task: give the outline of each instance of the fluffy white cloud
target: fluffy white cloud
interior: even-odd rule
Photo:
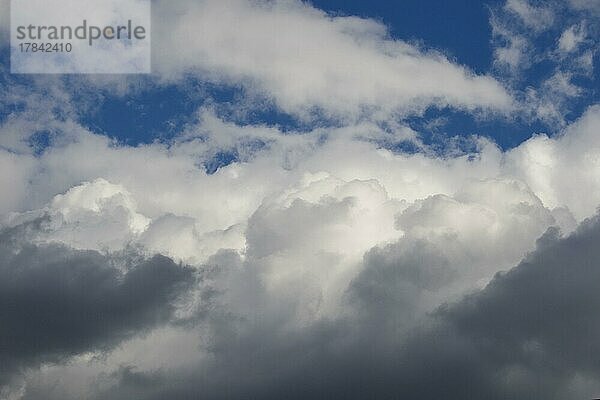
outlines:
[[[12,226],[19,225],[37,218],[48,217],[42,224],[42,228],[38,237],[31,239],[37,242],[56,242],[65,243],[76,249],[87,249],[116,251],[122,249],[148,228],[149,219],[136,212],[136,205],[129,192],[120,185],[114,185],[101,178],[69,189],[65,194],[58,194],[44,209],[22,214],[9,214],[7,223]]]
[[[593,196],[577,196],[576,191],[566,187],[572,182],[585,183],[590,191],[598,190],[598,177],[594,169],[584,168],[600,154],[595,138],[600,116],[599,107],[592,107],[581,119],[556,138],[537,136],[505,154],[488,141],[481,140],[479,154],[438,157],[421,152],[414,154],[394,153],[362,139],[369,128],[375,136],[377,127],[363,125],[339,130],[320,130],[304,134],[292,133],[280,134],[276,129],[257,126],[244,127],[222,122],[210,116],[189,132],[212,132],[215,137],[222,135],[217,143],[205,137],[198,141],[189,135],[168,145],[154,144],[131,147],[116,145],[108,139],[79,129],[69,140],[59,140],[39,157],[2,150],[4,184],[11,188],[9,197],[4,197],[3,215],[37,209],[55,210],[62,215],[73,215],[64,221],[82,221],[88,216],[122,210],[127,229],[134,233],[148,232],[161,226],[167,229],[186,231],[182,226],[189,226],[190,238],[245,225],[253,214],[262,207],[280,202],[287,208],[295,198],[316,203],[324,196],[343,201],[343,197],[335,194],[338,186],[348,185],[368,197],[353,181],[372,182],[384,198],[409,204],[439,194],[454,197],[468,182],[516,178],[529,186],[546,208],[568,207],[579,220],[593,213],[596,206]],[[249,150],[245,160],[220,169],[210,176],[200,166],[214,155],[214,149],[241,146],[256,138],[269,139],[270,144],[262,149]],[[316,144],[326,131],[330,134],[323,144]],[[51,200],[58,194],[67,192],[64,196]],[[357,197],[350,190],[346,197]],[[83,182],[91,182],[70,191]],[[152,241],[149,232],[146,240]]]
[[[332,117],[355,119],[363,115],[419,112],[429,106],[449,106],[472,111],[476,109],[509,110],[513,100],[498,82],[488,76],[476,76],[465,68],[455,65],[442,55],[423,51],[403,41],[391,39],[385,26],[373,20],[354,17],[331,16],[300,1],[251,2],[240,0],[223,1],[173,2],[163,0],[154,4],[156,19],[153,27],[155,70],[169,78],[176,78],[188,73],[200,73],[205,78],[245,85],[249,89],[273,98],[278,106],[287,112],[307,117],[315,110]]]
[[[369,18],[332,16],[299,0],[257,1],[239,0],[217,1],[213,0],[187,1],[153,1],[152,44],[153,66],[156,75],[169,81],[183,79],[191,74],[207,80],[244,87],[250,95],[266,97],[286,112],[305,118],[320,116],[353,121],[368,115],[383,118],[392,113],[408,114],[419,113],[430,106],[452,107],[473,112],[481,110],[503,112],[513,109],[513,99],[504,87],[491,76],[476,75],[467,68],[456,64],[437,52],[423,50],[409,43],[391,38],[385,25]],[[0,0],[0,25],[6,29],[9,25],[8,0]],[[76,60],[78,65],[90,68],[99,63],[96,57]],[[33,21],[43,21],[47,15],[33,7],[29,15]],[[60,14],[65,18],[79,15],[77,7],[68,7]],[[94,16],[98,24],[112,20],[114,16],[99,14]],[[125,9],[119,11],[119,18],[135,13]]]
[[[598,205],[596,204],[599,194],[598,187],[600,176],[594,166],[600,162],[600,144],[598,140],[598,135],[600,131],[600,106],[593,106],[576,122],[567,128],[563,134],[551,139],[544,135],[534,137],[511,151],[507,157],[509,169],[525,180],[548,207],[567,206],[579,220],[594,213]],[[581,196],[581,190],[585,190],[587,195]]]

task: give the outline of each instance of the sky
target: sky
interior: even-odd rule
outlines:
[[[198,0],[152,0],[152,74],[14,74],[10,70],[9,0],[0,0],[0,400],[141,399],[432,399],[590,399],[600,397],[599,334],[600,206],[600,3],[595,0],[400,1]]]

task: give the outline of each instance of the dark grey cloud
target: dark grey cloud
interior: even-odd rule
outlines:
[[[524,393],[543,394],[549,398],[576,398],[569,390],[569,385],[576,379],[586,376],[597,376],[600,371],[600,313],[600,292],[597,287],[600,280],[600,217],[584,221],[575,233],[565,238],[560,238],[557,229],[551,229],[538,240],[537,250],[528,256],[519,266],[504,274],[500,274],[481,292],[468,297],[459,304],[447,307],[439,311],[439,317],[446,321],[460,336],[468,339],[481,353],[481,357],[494,366],[496,373],[520,375],[515,378],[516,396],[521,385]],[[600,392],[589,393],[589,397],[598,396]]]
[[[93,251],[79,251],[58,245],[35,245],[24,240],[27,230],[36,229],[33,223],[0,233],[0,378],[0,384],[20,369],[43,362],[62,362],[72,356],[86,352],[109,350],[123,340],[142,333],[160,324],[165,324],[172,319],[176,301],[190,286],[196,277],[190,268],[175,263],[170,259],[159,255],[146,259],[131,253],[109,256]]]
[[[600,382],[597,378],[600,371],[598,334],[600,330],[600,295],[596,287],[600,279],[600,218],[596,217],[586,221],[570,236],[563,238],[557,229],[551,228],[538,240],[537,248],[516,267],[505,273],[498,273],[486,288],[470,295],[456,303],[442,306],[420,327],[410,334],[397,355],[402,367],[397,369],[397,382],[401,382],[401,388],[396,394],[409,398],[426,398],[433,395],[451,399],[596,399],[600,393]]]
[[[497,275],[487,287],[455,303],[443,306],[408,331],[383,321],[383,315],[369,319],[364,313],[376,311],[379,301],[381,312],[393,320],[404,307],[412,307],[404,296],[388,294],[405,287],[397,282],[406,280],[415,288],[436,281],[405,264],[411,260],[418,264],[427,261],[443,267],[444,259],[436,256],[435,249],[422,245],[423,254],[432,256],[421,260],[414,253],[390,247],[372,251],[365,258],[365,271],[352,286],[350,295],[364,300],[369,306],[357,307],[357,316],[328,320],[302,327],[289,328],[258,313],[253,321],[220,318],[219,334],[215,338],[212,361],[199,363],[197,369],[147,372],[119,368],[115,376],[118,383],[98,398],[183,399],[228,399],[239,398],[262,399],[365,399],[427,399],[438,397],[453,400],[484,399],[588,399],[599,395],[600,351],[600,291],[596,289],[600,280],[600,219],[596,217],[583,223],[575,233],[563,239],[556,229],[551,229],[538,240],[537,248],[512,270]]]

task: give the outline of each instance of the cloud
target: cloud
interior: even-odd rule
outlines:
[[[46,216],[27,236],[27,252],[5,258],[6,268],[15,267],[24,277],[11,293],[25,302],[34,293],[65,294],[79,311],[68,315],[90,329],[68,343],[59,342],[65,333],[50,335],[38,353],[10,356],[23,362],[22,376],[3,390],[25,398],[138,397],[142,398],[235,397],[254,392],[259,397],[314,397],[404,393],[417,396],[434,386],[459,398],[468,392],[466,381],[473,381],[473,394],[528,393],[531,372],[526,373],[524,386],[511,389],[497,381],[494,355],[469,342],[470,334],[455,327],[452,317],[430,316],[443,303],[461,304],[465,293],[479,293],[499,270],[508,270],[534,248],[536,239],[553,225],[570,233],[578,222],[596,211],[599,186],[595,170],[587,167],[599,155],[595,138],[600,112],[594,107],[556,138],[537,136],[505,153],[489,142],[479,139],[477,153],[437,156],[426,148],[416,154],[395,153],[363,138],[386,134],[369,125],[296,133],[258,126],[240,126],[210,118],[201,120],[180,140],[132,147],[121,145],[78,128],[36,157],[28,153],[12,154],[14,168],[32,163],[24,191],[14,195],[23,210],[4,213],[3,224],[14,228]],[[251,151],[246,159],[207,174],[200,163],[213,147],[222,147],[210,138],[222,131],[221,144],[237,146],[238,138],[268,137],[272,145]],[[143,256],[128,269],[118,269],[121,251],[136,248],[139,254],[165,253],[176,260]],[[200,275],[183,305],[172,301],[195,273]],[[70,292],[65,275],[78,287],[94,284],[91,290]],[[101,314],[112,328],[108,333],[97,319],[87,320]],[[176,264],[179,260],[191,261],[196,273]],[[84,354],[107,349],[99,361]],[[584,384],[573,381],[568,388],[584,391]],[[423,372],[421,363],[436,367],[432,374]],[[36,290],[41,281],[50,285],[46,293]],[[106,249],[107,254],[71,247]],[[24,368],[44,360],[44,368]],[[580,196],[580,184],[585,186],[589,196]],[[29,263],[17,263],[29,253]],[[480,359],[490,370],[473,362]],[[298,151],[302,156],[289,162]]]
[[[361,285],[351,287],[351,294],[370,301],[374,308],[368,309],[346,305],[356,313],[334,319],[321,319],[310,324],[287,326],[259,312],[250,320],[221,319],[211,350],[212,357],[193,368],[169,370],[141,370],[130,366],[117,368],[107,377],[107,388],[96,397],[116,399],[131,397],[146,399],[195,397],[200,394],[207,398],[216,399],[253,395],[263,398],[324,398],[403,397],[418,398],[439,395],[450,399],[481,398],[499,399],[507,397],[525,399],[541,396],[548,399],[589,398],[596,396],[600,386],[597,379],[598,363],[594,358],[598,320],[595,312],[599,301],[595,287],[598,273],[596,244],[600,236],[600,217],[596,216],[582,223],[572,235],[562,237],[554,227],[539,238],[536,249],[509,272],[499,274],[484,288],[441,307],[428,316],[421,315],[412,329],[403,329],[401,322],[411,321],[406,315],[420,290],[433,290],[434,286],[406,287],[413,282],[429,282],[406,275],[402,265],[415,267],[425,260],[434,265],[441,259],[426,246],[413,246],[417,258],[398,253],[397,269],[373,254],[366,258],[366,271],[372,271],[356,281],[369,284],[372,291]],[[440,279],[447,275],[443,268],[430,271]],[[374,310],[380,312],[380,318],[372,314]],[[394,275],[381,274],[385,269]]]
[[[126,189],[119,185],[114,185],[100,178],[94,181],[71,188],[66,193],[55,196],[48,208],[50,216],[50,223],[45,228],[52,231],[51,238],[44,238],[49,240],[66,243],[75,248],[82,249],[109,250],[118,250],[138,235],[146,230],[150,222],[148,218],[136,212],[136,204]],[[44,239],[41,231],[39,241]]]
[[[597,14],[600,14],[600,7],[596,1],[594,0],[569,0],[569,4],[573,7],[577,9],[586,11],[590,11]]]
[[[598,177],[589,168],[589,163],[595,163],[598,145],[595,138],[600,122],[600,110],[599,106],[593,106],[577,121],[555,138],[551,139],[544,135],[535,136],[509,152],[507,166],[509,170],[520,169],[517,175],[529,184],[532,189],[548,207],[553,207],[559,204],[566,205],[575,215],[578,221],[593,214],[596,209],[596,184]],[[589,189],[590,195],[594,200],[589,201],[578,194],[583,186]]]
[[[568,104],[584,94],[584,89],[573,84],[573,74],[569,73],[558,72],[553,75],[541,83],[540,87],[536,89],[530,88],[527,93],[527,97],[529,101],[530,112],[538,118],[547,122],[552,122],[559,126],[564,126],[566,123],[564,118],[569,109]]]
[[[249,159],[222,168],[213,175],[205,174],[201,164],[211,156],[205,151],[214,145],[210,139],[176,141],[171,144],[153,144],[136,147],[116,146],[109,140],[82,130],[73,131],[70,124],[65,127],[74,139],[62,140],[39,157],[0,152],[8,168],[1,170],[11,188],[3,215],[10,220],[11,211],[20,213],[47,208],[54,217],[52,231],[43,239],[58,241],[74,247],[98,249],[109,248],[116,249],[132,241],[142,241],[153,249],[193,263],[202,262],[219,248],[219,240],[226,238],[228,248],[244,249],[244,231],[248,220],[267,198],[289,190],[300,190],[305,173],[326,173],[332,178],[319,195],[330,195],[336,179],[342,182],[375,180],[391,200],[411,202],[439,194],[452,196],[470,180],[484,180],[511,177],[524,182],[547,208],[567,207],[580,220],[593,213],[597,205],[593,196],[578,196],[575,185],[583,182],[591,193],[598,190],[596,173],[585,166],[588,160],[593,160],[599,152],[594,137],[599,111],[593,106],[582,118],[557,137],[536,136],[504,154],[489,142],[481,141],[476,155],[460,154],[441,158],[432,153],[397,154],[362,139],[364,133],[373,129],[379,136],[385,133],[365,125],[334,130],[318,130],[303,134],[282,134],[272,128],[268,130],[272,142],[268,147],[252,150]],[[211,135],[227,137],[229,131],[248,139],[263,134],[266,128],[216,124],[205,126],[201,124],[198,129],[211,131]],[[160,240],[164,232],[189,232],[187,239],[176,240],[170,245]],[[66,200],[81,201],[88,196],[93,206],[71,205]],[[99,221],[112,221],[102,231]],[[59,193],[67,193],[59,200],[52,200]],[[90,182],[77,189],[69,190],[83,182]],[[72,220],[64,219],[63,214],[72,215]]]
[[[558,41],[558,47],[560,51],[567,53],[571,52],[576,49],[581,42],[585,40],[586,36],[585,28],[582,26],[572,26],[563,32]]]
[[[578,385],[597,374],[599,365],[592,356],[597,345],[594,334],[600,322],[593,311],[599,300],[593,284],[599,272],[597,262],[599,258],[595,244],[600,236],[600,224],[597,216],[585,221],[571,236],[561,238],[557,230],[552,229],[539,239],[537,249],[510,272],[498,275],[484,290],[440,311],[439,317],[451,324],[464,339],[469,340],[480,353],[479,358],[491,362],[485,369],[489,374],[505,380],[504,393],[513,397],[525,398],[542,395],[547,398],[560,398],[595,397],[600,387],[595,383],[595,392],[586,387],[578,393]],[[488,391],[493,395],[494,387],[488,387]],[[536,382],[541,379],[545,383],[541,386]]]
[[[520,116],[528,120],[537,120],[543,122],[552,132],[565,126],[573,112],[577,112],[577,104],[585,100],[589,105],[594,103],[591,93],[584,89],[594,85],[594,55],[597,51],[598,44],[592,32],[597,32],[598,22],[588,8],[594,6],[576,2],[537,2],[517,0],[507,0],[502,6],[492,7],[490,19],[496,77],[503,80],[512,90],[521,111]]]
[[[554,14],[551,8],[547,7],[537,7],[533,6],[526,0],[507,0],[504,6],[506,10],[517,15],[523,24],[532,29],[539,32],[548,28],[554,21]]]
[[[329,15],[307,3],[296,0],[262,1],[235,0],[224,2],[211,0],[187,1],[157,1],[152,3],[154,19],[152,25],[153,83],[184,83],[189,77],[223,86],[244,88],[246,103],[255,102],[257,98],[302,121],[327,120],[353,122],[369,119],[386,120],[392,115],[403,117],[422,113],[430,107],[444,108],[449,107],[477,114],[499,113],[503,115],[515,109],[512,94],[498,81],[489,75],[477,75],[466,67],[458,65],[439,52],[431,51],[392,37],[385,25],[372,19]],[[91,77],[80,78],[90,84],[123,86],[124,76]],[[89,57],[76,63],[92,70],[98,63],[96,57]],[[40,10],[28,14],[31,18],[43,20],[44,16]],[[76,14],[76,6],[61,16],[68,17]],[[103,14],[96,17],[102,21],[110,18]],[[8,9],[8,2],[3,0],[2,6]],[[128,10],[116,10],[122,15]]]
[[[195,2],[183,1],[174,6],[172,2],[155,2],[153,12],[161,17],[154,22],[154,68],[167,78],[179,79],[183,74],[198,74],[204,78],[236,85],[241,84],[249,90],[270,97],[283,111],[309,119],[316,112],[332,118],[352,121],[367,116],[384,116],[390,113],[410,114],[419,113],[429,106],[450,107],[472,111],[479,109],[505,111],[512,107],[512,99],[505,89],[491,77],[475,75],[465,68],[452,63],[442,55],[423,51],[405,42],[391,38],[385,26],[373,20],[355,17],[332,16],[300,1],[251,2],[236,0],[227,2],[207,1]]]
[[[502,7],[491,8],[490,22],[494,47],[494,66],[509,77],[517,78],[528,69],[539,61],[540,55],[538,54],[539,48],[535,43],[537,37],[554,23],[554,10],[550,7],[542,7],[538,8],[531,6],[527,0],[507,0]]]
[[[34,245],[26,238],[33,232],[38,231],[41,219],[0,232],[0,239],[0,299],[0,312],[2,323],[0,331],[0,354],[2,383],[24,368],[48,362],[64,362],[76,355],[110,350],[127,338],[147,331],[158,325],[168,323],[173,317],[175,302],[195,279],[190,269],[174,263],[171,259],[158,255],[147,259],[131,254],[108,256],[89,250],[76,250],[60,245]]]

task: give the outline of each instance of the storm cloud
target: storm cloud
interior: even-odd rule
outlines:
[[[259,316],[253,321],[225,322],[231,330],[223,329],[213,348],[214,361],[197,371],[165,371],[143,372],[128,368],[115,371],[113,377],[116,384],[98,398],[124,399],[130,396],[146,399],[174,398],[189,399],[201,396],[212,399],[248,397],[264,399],[341,398],[357,399],[368,398],[382,399],[399,398],[423,399],[440,396],[450,399],[527,399],[536,398],[559,399],[593,398],[600,386],[593,381],[600,367],[596,355],[600,318],[597,313],[600,302],[597,286],[600,276],[599,254],[600,216],[584,221],[573,234],[564,237],[553,227],[539,239],[536,250],[510,271],[498,274],[486,287],[458,301],[441,306],[407,330],[385,320],[394,321],[409,307],[401,296],[380,300],[378,309],[386,314],[377,319],[365,314],[371,310],[359,308],[353,317],[322,320],[309,326],[289,328],[268,324],[267,319]],[[363,274],[350,290],[356,295],[365,297],[364,285],[394,286],[395,280],[381,273]],[[400,257],[396,269],[399,277],[417,266],[411,258]],[[365,257],[371,268],[388,268],[376,253]],[[393,292],[414,295],[416,289],[406,290],[396,284]],[[387,290],[378,290],[379,299]]]
[[[177,299],[184,294],[194,280],[192,270],[163,256],[157,255],[147,259],[132,252],[109,256],[93,251],[75,250],[66,246],[55,244],[37,245],[23,240],[23,233],[41,222],[35,221],[29,224],[2,231],[0,237],[0,375],[5,380],[21,368],[47,362],[63,362],[75,355],[109,350],[127,338],[144,332],[158,325],[167,323],[171,320]]]

